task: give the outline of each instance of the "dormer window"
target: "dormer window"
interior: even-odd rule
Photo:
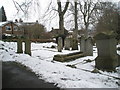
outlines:
[[[11,26],[6,26],[5,29],[6,27],[6,31],[11,31],[11,29],[12,31]]]

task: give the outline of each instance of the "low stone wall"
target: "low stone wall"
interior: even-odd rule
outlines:
[[[69,61],[77,59],[81,57],[84,57],[84,54],[81,52],[76,52],[74,53],[66,54],[62,55],[58,54],[59,55],[54,55],[54,56],[53,60],[63,62]]]

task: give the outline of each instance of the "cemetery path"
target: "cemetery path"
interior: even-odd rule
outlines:
[[[17,63],[11,62],[3,62],[2,65],[2,88],[55,88],[59,90],[59,88],[58,88],[52,83],[48,83],[43,80],[39,79],[38,78],[34,73],[29,71],[30,70],[27,70],[23,67],[19,65],[15,64]]]

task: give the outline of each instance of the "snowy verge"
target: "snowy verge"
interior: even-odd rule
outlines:
[[[118,77],[118,69],[120,68],[117,68],[117,72],[104,72],[99,70],[99,72],[103,73],[105,75],[103,75],[99,73],[95,73],[87,72],[94,70],[95,62],[94,60],[97,56],[97,50],[98,49],[94,48],[94,54],[93,56],[89,56],[77,59],[73,61],[63,63],[55,61],[53,61],[53,56],[57,54],[65,54],[73,52],[77,52],[75,51],[62,50],[64,51],[62,53],[56,51],[58,50],[49,48],[43,48],[52,45],[56,45],[53,43],[32,43],[32,56],[31,56],[24,54],[16,54],[16,45],[18,45],[14,42],[6,42],[0,41],[0,60],[5,61],[13,61],[18,62],[24,65],[29,68],[41,79],[43,79],[48,82],[55,83],[58,87],[63,88],[118,88],[118,83],[119,85],[118,79],[117,79],[113,77]],[[77,68],[72,68],[65,65],[75,65],[76,67]],[[86,59],[87,61],[88,59],[92,60],[92,62],[86,63]],[[89,71],[84,71],[87,70]],[[83,70],[84,69],[86,70]]]

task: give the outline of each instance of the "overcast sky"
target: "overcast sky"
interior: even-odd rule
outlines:
[[[16,16],[16,12],[17,12],[14,5],[12,0],[0,0],[0,7],[3,6],[4,6],[5,12],[6,12],[7,20],[13,20],[14,21],[17,17],[17,19],[21,17],[22,16]],[[34,22],[39,19],[40,16],[44,13],[47,8],[48,5],[51,0],[39,0],[40,4],[40,8],[39,12],[38,12],[34,12],[34,9],[32,14],[32,11],[31,14],[31,18],[28,18],[28,21]],[[52,26],[56,28],[57,26],[58,28],[58,24],[56,24],[56,22],[55,23],[51,23],[52,25],[50,26],[54,25]],[[111,1],[116,2],[120,1],[120,0],[105,0],[107,1]],[[25,0],[23,0],[16,0],[14,1],[21,2]],[[62,0],[62,2],[65,2],[67,0]],[[38,15],[37,13],[38,13],[40,14]],[[52,0],[55,1],[57,0]]]

